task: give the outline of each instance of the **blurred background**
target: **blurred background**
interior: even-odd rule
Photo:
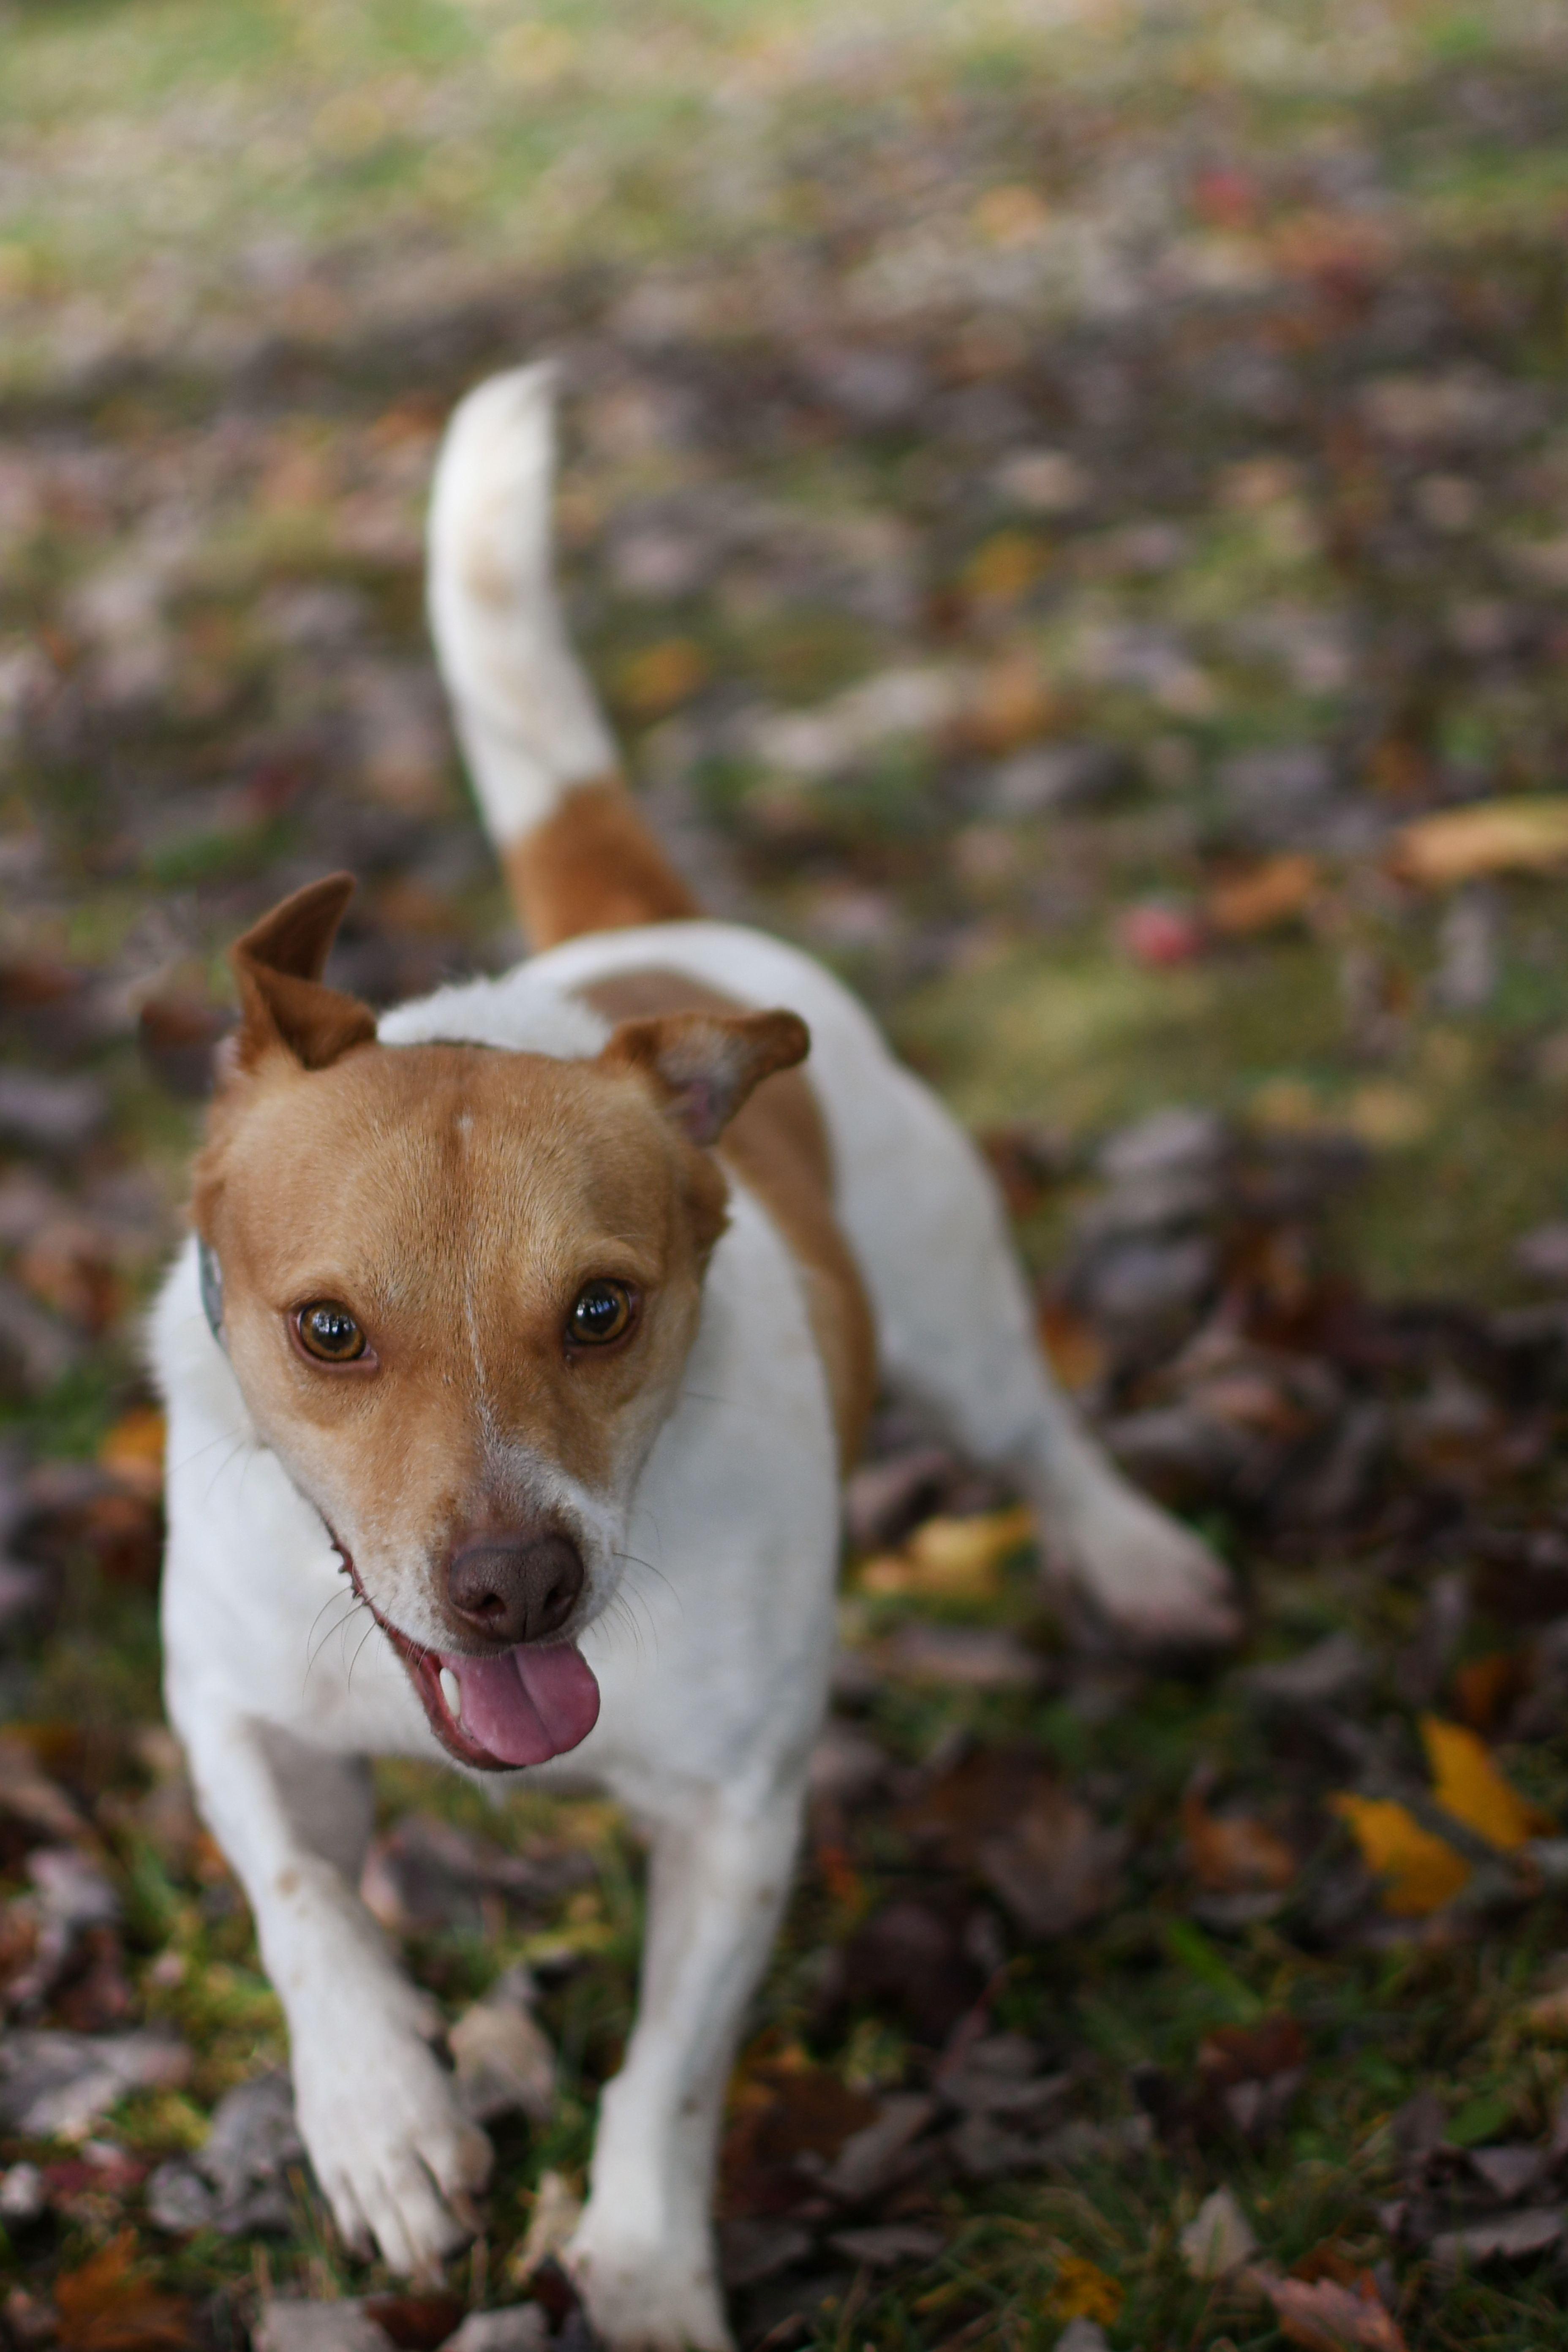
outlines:
[[[303,879],[347,865],[361,879],[332,976],[380,1004],[522,952],[456,762],[421,619],[423,501],[444,416],[483,372],[547,352],[562,362],[561,559],[573,619],[659,831],[711,908],[803,941],[857,986],[989,1151],[1038,1284],[1043,1339],[1125,1463],[1236,1559],[1254,1612],[1243,1660],[1195,1684],[1072,1653],[1038,1601],[1026,1519],[891,1414],[852,1491],[840,1702],[820,1763],[804,1884],[740,2074],[725,2170],[726,2260],[748,2344],[1264,2345],[1305,2326],[1293,2289],[1345,2295],[1325,2344],[1568,2344],[1560,2302],[1563,1906],[1568,1524],[1557,1441],[1568,1387],[1568,802],[1567,26],[1542,0],[864,0],[526,7],[498,0],[11,0],[0,7],[0,2156],[14,2352],[235,2345],[274,2287],[342,2297],[386,2286],[338,2250],[289,2134],[280,2029],[237,1893],[193,1816],[156,1700],[159,1421],[139,1366],[138,1317],[174,1240],[236,932]],[[395,2344],[434,2348],[470,2305],[541,2294],[539,2326],[582,2331],[549,2254],[581,2183],[593,2098],[625,2034],[637,1940],[636,1857],[604,1809],[480,1800],[404,1768],[388,1773],[367,1894],[453,2019],[508,2019],[490,2229],[438,2306],[378,2305]],[[1221,2195],[1234,2263],[1190,2234]]]

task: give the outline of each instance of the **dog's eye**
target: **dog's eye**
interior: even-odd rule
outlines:
[[[363,1331],[347,1308],[333,1301],[319,1301],[301,1309],[297,1318],[297,1328],[301,1345],[310,1356],[329,1363],[347,1363],[357,1360],[365,1354],[366,1341]]]
[[[568,1322],[568,1338],[576,1344],[603,1345],[620,1338],[629,1327],[632,1316],[632,1298],[626,1287],[618,1282],[601,1279],[586,1284],[574,1305]]]

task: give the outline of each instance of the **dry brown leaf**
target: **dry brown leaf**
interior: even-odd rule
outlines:
[[[1212,887],[1204,908],[1211,928],[1225,937],[1242,938],[1258,935],[1297,919],[1307,909],[1319,886],[1320,873],[1316,860],[1302,853],[1273,856],[1247,872]]]
[[[66,2352],[179,2352],[195,2340],[192,2307],[186,2297],[163,2294],[132,2269],[136,2247],[135,2231],[125,2230],[78,2269],[57,2279],[55,2292],[59,2318],[59,2343]]]
[[[1246,2081],[1260,2081],[1304,2067],[1308,2054],[1306,2041],[1298,2021],[1288,2012],[1276,2012],[1252,2026],[1226,2025],[1212,2029],[1200,2044],[1197,2062],[1200,2074],[1213,2084],[1228,2085]]]
[[[1447,887],[1482,875],[1510,871],[1549,871],[1568,862],[1568,794],[1538,794],[1494,799],[1420,818],[1401,828],[1393,844],[1392,860],[1396,871],[1409,880],[1428,887]]]
[[[1419,1917],[1433,1913],[1456,1895],[1470,1879],[1470,1866],[1447,1842],[1423,1828],[1405,1807],[1392,1800],[1372,1799],[1345,1791],[1330,1799],[1331,1809],[1348,1823],[1368,1867],[1386,1881],[1382,1900],[1385,1910],[1395,1917]]]
[[[1041,1311],[1037,1335],[1058,1381],[1070,1391],[1078,1394],[1098,1383],[1105,1373],[1109,1359],[1105,1342],[1087,1319],[1064,1305],[1053,1303]]]
[[[1058,716],[1056,697],[1036,657],[1027,653],[1005,656],[979,672],[963,716],[963,730],[980,749],[997,757],[1041,736]],[[1007,562],[1016,568],[1019,554],[1016,548],[993,562],[998,575]],[[1026,555],[1025,562],[1037,559]]]
[[[1421,1733],[1437,1801],[1455,1818],[1502,1852],[1513,1852],[1535,1836],[1553,1834],[1556,1825],[1551,1815],[1521,1798],[1502,1777],[1482,1740],[1471,1730],[1431,1716],[1422,1717]]]
[[[948,1869],[970,1872],[997,1895],[1027,1934],[1044,1938],[1068,1933],[1104,1910],[1115,1897],[1125,1838],[1104,1828],[1064,1787],[1038,1756],[1025,1748],[975,1749],[900,1810],[899,1824]]]
[[[1282,2335],[1309,2352],[1407,2352],[1403,2332],[1380,2300],[1371,2273],[1360,2273],[1353,2287],[1329,2277],[1313,2280],[1279,2276],[1259,2265],[1247,2274],[1273,2305]]]
[[[100,1444],[98,1457],[101,1465],[111,1472],[132,1491],[148,1497],[155,1497],[162,1486],[165,1440],[164,1414],[153,1408],[144,1407],[132,1410],[113,1424]]]
[[[1183,1797],[1181,1817],[1194,1875],[1202,1888],[1217,1894],[1280,1890],[1292,1884],[1299,1871],[1299,1858],[1288,1843],[1258,1817],[1242,1814],[1219,1816],[1210,1813],[1204,1805],[1202,1787],[1194,1780]]]
[[[1510,1706],[1531,1687],[1535,1667],[1531,1651],[1522,1649],[1489,1653],[1458,1668],[1453,1677],[1455,1706],[1467,1727],[1484,1737],[1491,1731]]]

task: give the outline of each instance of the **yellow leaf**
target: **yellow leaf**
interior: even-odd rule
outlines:
[[[686,701],[707,682],[710,667],[702,648],[689,639],[672,638],[651,645],[627,659],[619,678],[621,698],[634,718],[646,720],[661,717]]]
[[[1568,862],[1568,794],[1538,794],[1489,800],[1422,818],[1402,827],[1393,846],[1395,867],[1408,879],[1436,888],[1457,884],[1479,875],[1507,871],[1548,870]]]
[[[1115,2322],[1124,2300],[1124,2291],[1119,2283],[1087,2259],[1068,2252],[1060,2258],[1055,2281],[1047,2299],[1048,2316],[1067,2323],[1082,2316],[1107,2326]]]
[[[1352,1793],[1342,1793],[1331,1799],[1331,1808],[1348,1822],[1367,1866],[1386,1880],[1383,1906],[1393,1916],[1419,1917],[1439,1909],[1469,1881],[1469,1865],[1447,1842],[1425,1830],[1402,1805],[1394,1801],[1368,1799]]]
[[[154,1408],[143,1407],[131,1410],[110,1429],[99,1446],[99,1462],[137,1492],[155,1495],[161,1487],[165,1435],[164,1416]]]
[[[933,1598],[984,1599],[999,1591],[1001,1568],[1007,1558],[1034,1538],[1034,1514],[1027,1505],[1009,1509],[969,1517],[934,1517],[915,1530],[902,1555],[883,1556],[864,1563],[858,1579],[863,1590],[879,1594],[918,1594]]]
[[[1044,572],[1047,559],[1046,547],[1036,535],[1017,530],[1004,530],[990,537],[973,552],[964,569],[963,583],[972,596],[985,603],[1012,604],[1026,593]]]
[[[1449,1813],[1502,1852],[1513,1851],[1536,1835],[1552,1832],[1556,1827],[1551,1817],[1521,1798],[1502,1777],[1484,1743],[1473,1731],[1429,1715],[1421,1718],[1421,1734],[1437,1801]]]

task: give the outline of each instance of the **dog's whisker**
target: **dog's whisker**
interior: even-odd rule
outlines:
[[[352,1692],[353,1672],[367,1643],[376,1628],[374,1618],[371,1615],[364,1633],[349,1663],[345,1685]]]
[[[667,1574],[654,1563],[632,1553],[614,1550],[611,1556],[631,1566],[639,1568],[657,1579],[668,1591],[679,1609],[681,1605],[681,1597],[679,1590]]]
[[[229,1442],[246,1443],[247,1433],[243,1430],[225,1429],[176,1462],[166,1464],[166,1475],[172,1476],[179,1475],[193,1465],[216,1446]]]
[[[243,1434],[234,1440],[228,1453],[215,1471],[204,1498],[205,1502],[210,1504],[214,1492],[232,1464],[250,1442]]]
[[[335,1633],[342,1635],[362,1603],[356,1595],[335,1591],[317,1612],[307,1636],[305,1675],[302,1688],[308,1685],[313,1668]],[[332,1624],[328,1625],[318,1642],[313,1639],[321,1620],[333,1606],[345,1599],[350,1602],[347,1614]]]

